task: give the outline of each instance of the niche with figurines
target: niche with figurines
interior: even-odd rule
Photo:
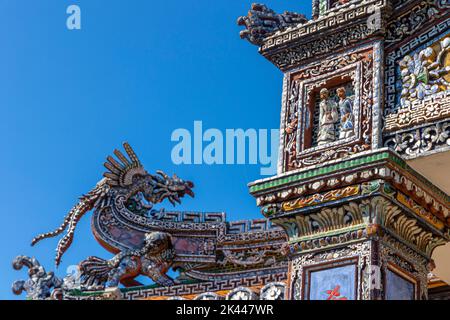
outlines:
[[[374,101],[378,101],[378,92],[374,87],[374,68],[373,53],[372,49],[367,49],[336,56],[332,59],[316,62],[308,66],[292,72],[288,76],[289,81],[285,81],[286,93],[282,116],[284,120],[282,130],[283,147],[282,162],[284,171],[288,171],[318,165],[324,162],[341,158],[370,149],[372,144],[372,137],[373,107]]]

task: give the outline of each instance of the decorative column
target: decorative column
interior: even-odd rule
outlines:
[[[285,230],[289,238],[282,251],[289,260],[288,298],[299,300],[330,300],[427,299],[429,273],[433,267],[432,255],[434,248],[449,242],[449,196],[404,162],[421,153],[432,153],[434,145],[447,144],[448,127],[439,127],[441,131],[420,131],[421,138],[400,131],[431,119],[443,119],[448,108],[445,103],[450,87],[450,42],[444,37],[450,21],[448,1],[412,1],[395,3],[389,0],[357,1],[313,1],[313,19],[302,23],[276,25],[265,23],[266,15],[253,12],[246,24],[246,34],[259,34],[259,52],[284,73],[278,176],[249,184],[250,190],[265,217]],[[289,15],[272,13],[280,21],[288,21]],[[415,32],[426,33],[418,38]]]

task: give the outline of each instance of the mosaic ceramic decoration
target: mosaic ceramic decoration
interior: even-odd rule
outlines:
[[[17,294],[26,293],[28,299],[101,300],[123,299],[132,300],[421,300],[450,297],[450,290],[440,292],[438,296],[428,286],[430,272],[434,269],[433,254],[435,249],[448,243],[450,239],[449,196],[407,164],[409,160],[450,151],[450,0],[312,0],[313,14],[311,18],[292,11],[278,13],[262,4],[253,4],[248,14],[237,19],[241,28],[240,37],[259,49],[259,53],[278,68],[284,74],[281,98],[279,163],[278,175],[249,183],[249,190],[261,212],[261,219],[229,222],[223,212],[180,212],[169,210],[155,211],[153,205],[178,204],[195,193],[194,183],[161,171],[147,171],[135,151],[127,144],[106,159],[104,175],[91,190],[80,190],[81,197],[61,220],[60,227],[35,237],[32,244],[36,245],[48,238],[59,237],[55,259],[57,265],[71,247],[78,223],[89,211],[93,211],[91,224],[93,236],[107,251],[99,257],[88,257],[79,264],[79,274],[62,278],[42,266],[36,258],[18,256],[13,263],[15,270],[28,269],[28,279],[14,282],[13,291]],[[145,286],[137,280],[147,277],[154,285]],[[265,92],[247,92],[260,95]]]

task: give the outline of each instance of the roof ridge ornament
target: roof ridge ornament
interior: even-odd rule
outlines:
[[[284,30],[292,26],[295,26],[306,23],[308,20],[305,15],[293,12],[286,11],[282,14],[279,14],[265,5],[257,3],[253,3],[247,15],[248,16],[242,16],[238,18],[237,23],[240,26],[245,26],[246,29],[240,32],[240,37],[247,40],[251,43],[258,46],[262,45],[265,39],[270,36],[279,31]]]
[[[123,145],[128,157],[128,158],[118,150],[113,151],[118,160],[110,156],[107,159],[105,166],[109,171],[104,174],[104,178],[98,182],[95,188],[85,195],[82,196],[79,201],[66,216],[63,222],[59,228],[51,232],[39,235],[32,240],[32,246],[45,239],[55,237],[63,233],[67,229],[65,236],[59,241],[56,251],[56,256],[55,261],[57,266],[61,263],[61,259],[63,255],[71,245],[73,240],[76,227],[81,218],[88,212],[94,209],[99,210],[108,206],[115,200],[117,196],[123,197],[127,210],[130,210],[139,215],[145,212],[150,212],[154,204],[161,203],[166,199],[174,205],[181,202],[181,198],[187,195],[194,197],[192,189],[194,186],[193,182],[183,180],[176,176],[170,177],[162,171],[157,171],[156,175],[149,174],[144,169],[135,153],[129,144],[125,142]]]

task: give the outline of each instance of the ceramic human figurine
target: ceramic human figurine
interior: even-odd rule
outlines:
[[[318,138],[318,145],[324,145],[334,141],[336,141],[336,132],[335,125],[339,120],[338,107],[335,101],[330,98],[330,94],[328,89],[325,88],[320,91],[320,96],[321,100],[320,107],[319,131]]]
[[[337,89],[337,94],[339,98],[339,108],[341,120],[341,128],[340,132],[339,139],[345,139],[350,137],[354,135],[354,126],[353,105],[353,101],[347,97],[345,87],[340,87],[342,88]]]

